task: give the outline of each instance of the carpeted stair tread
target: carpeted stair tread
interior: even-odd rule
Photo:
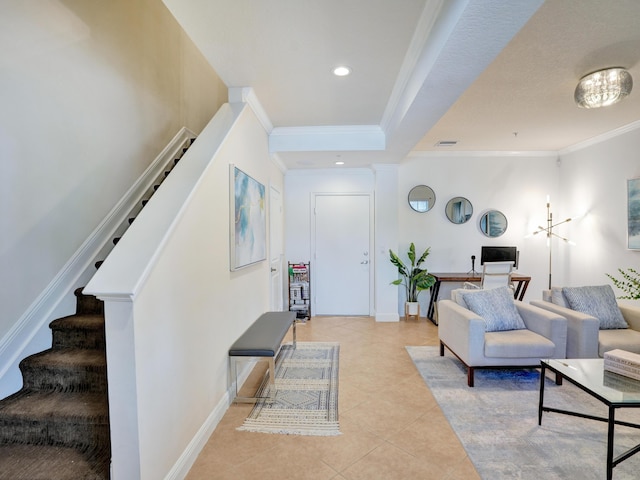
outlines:
[[[84,295],[82,292],[83,288],[82,287],[75,290],[74,294],[76,297],[76,313],[81,314],[104,314],[104,303],[96,297],[91,295]]]
[[[106,375],[106,356],[104,350],[71,348],[54,348],[25,358],[20,364],[25,388],[45,390],[106,392],[107,388]]]
[[[29,415],[35,421],[58,417],[66,419],[86,419],[91,422],[104,423],[108,420],[107,396],[103,393],[83,392],[44,392],[36,390],[21,390],[4,400],[0,405],[0,425],[5,418],[12,417],[17,418],[24,415]]]
[[[75,314],[53,320],[50,324],[50,328],[63,330],[66,329],[70,330],[79,328],[87,330],[99,330],[104,328],[104,316],[101,314]]]
[[[0,480],[109,480],[109,459],[108,452],[98,456],[99,460],[93,460],[87,455],[73,448],[58,447],[42,445],[0,445]]]
[[[106,394],[47,392],[22,390],[2,401],[0,405],[0,444],[58,445],[86,449],[98,447],[109,448],[109,428],[108,403]]]
[[[50,324],[53,336],[52,347],[57,348],[74,347],[92,349],[105,349],[105,341],[104,316],[100,314],[76,314],[54,320]]]

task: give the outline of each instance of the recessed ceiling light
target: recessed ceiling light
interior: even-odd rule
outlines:
[[[344,165],[345,162],[343,161],[336,161],[335,164],[338,165]]]
[[[351,68],[347,66],[342,65],[334,68],[333,71],[334,75],[339,76],[346,76],[350,74],[351,72]]]

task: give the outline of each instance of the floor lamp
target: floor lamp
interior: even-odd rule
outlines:
[[[571,221],[573,218],[568,218],[555,224],[553,223],[553,219],[550,207],[549,197],[548,196],[546,205],[547,211],[547,227],[538,226],[537,230],[533,232],[533,236],[541,233],[545,233],[547,238],[547,244],[549,251],[549,265],[548,288],[551,289],[552,277],[552,237],[555,237],[569,244],[575,244],[569,240],[554,233],[553,228]]]

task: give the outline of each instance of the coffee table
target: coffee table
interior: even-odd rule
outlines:
[[[543,412],[552,412],[580,417],[608,423],[606,478],[612,480],[614,467],[640,451],[640,444],[630,449],[614,458],[614,429],[616,424],[639,429],[640,425],[615,420],[616,410],[622,408],[640,408],[640,381],[635,380],[609,372],[604,370],[604,359],[547,359],[541,361],[540,391],[538,415],[538,424],[541,425]],[[601,417],[544,406],[544,399],[545,373],[547,369],[555,373],[557,378],[563,378],[608,406],[608,418]]]

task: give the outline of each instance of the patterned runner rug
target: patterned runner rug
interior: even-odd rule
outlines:
[[[439,357],[438,347],[407,347],[407,351],[458,437],[482,479],[489,480],[601,480],[606,478],[607,423],[582,418],[548,412],[543,413],[542,426],[538,426],[539,369],[495,370],[475,370],[475,388],[467,387],[465,367],[446,350],[445,357]],[[545,406],[587,413],[607,417],[607,409],[605,405],[566,381],[560,386],[555,385],[555,376],[545,378]],[[640,442],[640,430],[616,426],[614,457]],[[612,472],[614,480],[640,479],[640,453],[617,465]],[[640,424],[640,409],[618,409],[615,418]]]
[[[242,426],[238,430],[267,433],[326,436],[340,435],[338,419],[338,375],[339,343],[298,342],[295,350],[291,344],[283,345],[276,360],[276,395],[273,404],[263,400],[258,401]],[[258,391],[258,396],[270,396],[270,386],[265,381]]]

